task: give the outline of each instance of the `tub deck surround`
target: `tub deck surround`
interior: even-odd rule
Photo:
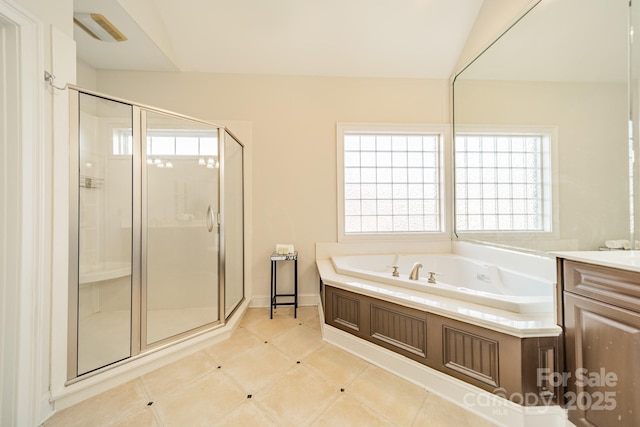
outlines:
[[[544,337],[518,338],[468,323],[458,321],[426,311],[409,308],[377,298],[373,298],[334,287],[330,285],[324,285],[324,316],[327,327],[333,327],[451,377],[476,387],[491,395],[495,394],[523,406],[555,407],[559,393],[558,386],[537,377],[540,368],[555,372],[558,365],[558,337]]]
[[[331,260],[334,268],[338,273],[410,289],[519,313],[553,312],[554,283],[484,262],[454,254],[444,254],[400,254],[332,256]],[[410,278],[408,274],[417,263],[423,267],[417,280]],[[394,267],[398,273],[396,277],[391,272]],[[429,283],[432,275],[436,283]]]
[[[408,307],[429,312],[456,320],[469,323],[519,338],[536,337],[556,337],[561,333],[561,329],[556,323],[553,311],[538,313],[517,313],[433,294],[342,274],[336,272],[331,259],[318,259],[316,262],[322,282],[338,288],[375,298],[379,298]]]

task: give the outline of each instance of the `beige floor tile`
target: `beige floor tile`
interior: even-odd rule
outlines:
[[[257,321],[265,320],[269,319],[269,308],[258,307],[260,308],[248,308],[245,312],[240,322],[239,326],[246,327],[247,325]]]
[[[303,324],[306,326],[317,330],[320,331],[320,322],[319,317],[317,313],[317,307],[314,307],[315,312],[316,310],[316,315],[303,320]]]
[[[247,324],[246,328],[253,333],[264,340],[269,340],[299,325],[299,321],[291,316],[283,317],[278,317],[274,316],[274,318],[267,321],[255,321]]]
[[[361,403],[357,400],[345,393],[343,394],[324,411],[312,425],[314,427],[333,427],[337,426],[344,427],[358,427],[362,426],[371,427],[392,427],[395,425]]]
[[[260,338],[245,328],[238,326],[231,337],[204,350],[219,364],[225,364],[244,353],[246,351],[251,351],[256,347],[264,345],[264,340]]]
[[[212,425],[233,410],[247,399],[246,393],[232,381],[219,371],[214,371],[175,393],[167,394],[155,402],[153,406],[164,426],[187,426],[191,427]]]
[[[319,314],[317,306],[305,306],[301,307],[298,307],[297,318],[304,323],[312,322],[318,319]]]
[[[290,359],[272,345],[263,343],[262,345],[254,348],[253,350],[245,352],[228,363],[222,365],[221,371],[233,378],[248,393],[255,393],[263,387],[281,376],[295,365],[295,361]]]
[[[278,306],[273,309],[273,318],[294,318],[294,308],[291,306]],[[299,307],[296,316],[299,316],[300,312],[299,313],[300,308]]]
[[[215,426],[220,427],[277,427],[280,425],[274,420],[263,410],[255,403],[248,399],[245,403],[243,403],[216,423]]]
[[[106,426],[123,419],[146,407],[148,400],[138,380],[133,380],[63,410],[57,413],[44,424],[47,427],[53,427],[62,426],[66,427],[83,426]]]
[[[280,350],[294,359],[299,360],[320,347],[323,343],[321,334],[319,330],[315,330],[302,324],[272,339],[271,343]]]
[[[156,419],[154,415],[153,411],[149,406],[147,408],[132,415],[123,420],[113,424],[113,427],[159,427],[160,425]]]
[[[183,387],[200,377],[215,369],[217,365],[214,360],[203,351],[200,351],[144,375],[141,378],[143,385],[151,400],[157,399],[161,396],[170,392],[175,392],[177,388]]]
[[[411,383],[393,375],[337,347],[322,341],[317,307],[301,307],[295,320],[292,307],[280,307],[270,320],[268,308],[254,308],[247,310],[237,329],[229,339],[57,413],[46,423],[46,427],[102,426],[107,427],[150,426],[279,426],[312,427],[329,426],[414,426],[489,427],[491,423]]]
[[[307,366],[312,368],[327,380],[332,382],[339,387],[345,387],[349,385],[357,375],[361,373],[368,365],[367,362],[329,343],[326,343],[318,349],[302,360],[306,367]]]
[[[271,384],[255,396],[258,401],[280,425],[293,427],[306,426],[329,406],[340,394],[340,390],[326,381],[309,369],[300,364],[291,369],[281,378]]]
[[[407,426],[413,421],[421,405],[427,396],[427,392],[422,388],[383,370],[373,365],[369,365],[352,383],[347,389],[351,395],[397,424]]]
[[[433,394],[429,393],[420,409],[412,426],[417,427],[442,427],[446,426],[457,427],[487,427],[494,426],[494,424],[468,411],[463,408]]]

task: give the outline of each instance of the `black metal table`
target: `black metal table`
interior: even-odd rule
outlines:
[[[278,306],[293,305],[294,307],[294,318],[297,318],[297,311],[298,299],[297,292],[298,288],[297,271],[297,259],[298,253],[297,251],[290,254],[279,254],[275,251],[271,256],[271,280],[270,303],[270,318],[273,319],[273,309]],[[293,261],[294,265],[294,289],[292,294],[277,294],[277,261]],[[293,301],[278,302],[278,298],[282,297],[289,298],[293,298]]]

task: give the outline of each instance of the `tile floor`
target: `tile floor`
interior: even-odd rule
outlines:
[[[291,308],[278,308],[273,320],[269,319],[269,308],[249,308],[231,338],[59,412],[45,423],[44,427],[101,426],[312,426],[456,426],[482,427],[492,424],[422,389],[322,340],[317,307],[298,308],[298,319],[293,318]]]

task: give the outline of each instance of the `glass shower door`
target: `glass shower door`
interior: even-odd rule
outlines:
[[[74,98],[79,104],[78,128],[77,139],[72,140],[72,145],[77,144],[77,156],[70,159],[74,172],[71,176],[71,190],[72,216],[76,221],[77,239],[71,239],[71,256],[77,256],[78,264],[73,266],[70,276],[77,279],[70,295],[72,306],[77,304],[77,311],[70,324],[77,334],[76,360],[70,363],[70,372],[81,375],[131,356],[132,274],[132,255],[133,233],[132,207],[133,183],[132,128],[132,107],[126,104],[82,93]]]
[[[143,313],[143,332],[146,336],[146,345],[150,345],[194,329],[220,320],[219,307],[218,273],[219,245],[218,205],[219,169],[217,128],[201,123],[144,110],[142,124],[146,132],[146,148],[143,155],[145,170],[143,177],[143,251],[147,254],[142,266],[143,282],[143,304],[147,305]]]
[[[229,132],[225,131],[224,136],[224,213],[223,217],[224,223],[225,268],[224,272],[225,280],[224,284],[225,290],[225,318],[229,317],[244,297],[244,231],[243,162],[243,147]]]

